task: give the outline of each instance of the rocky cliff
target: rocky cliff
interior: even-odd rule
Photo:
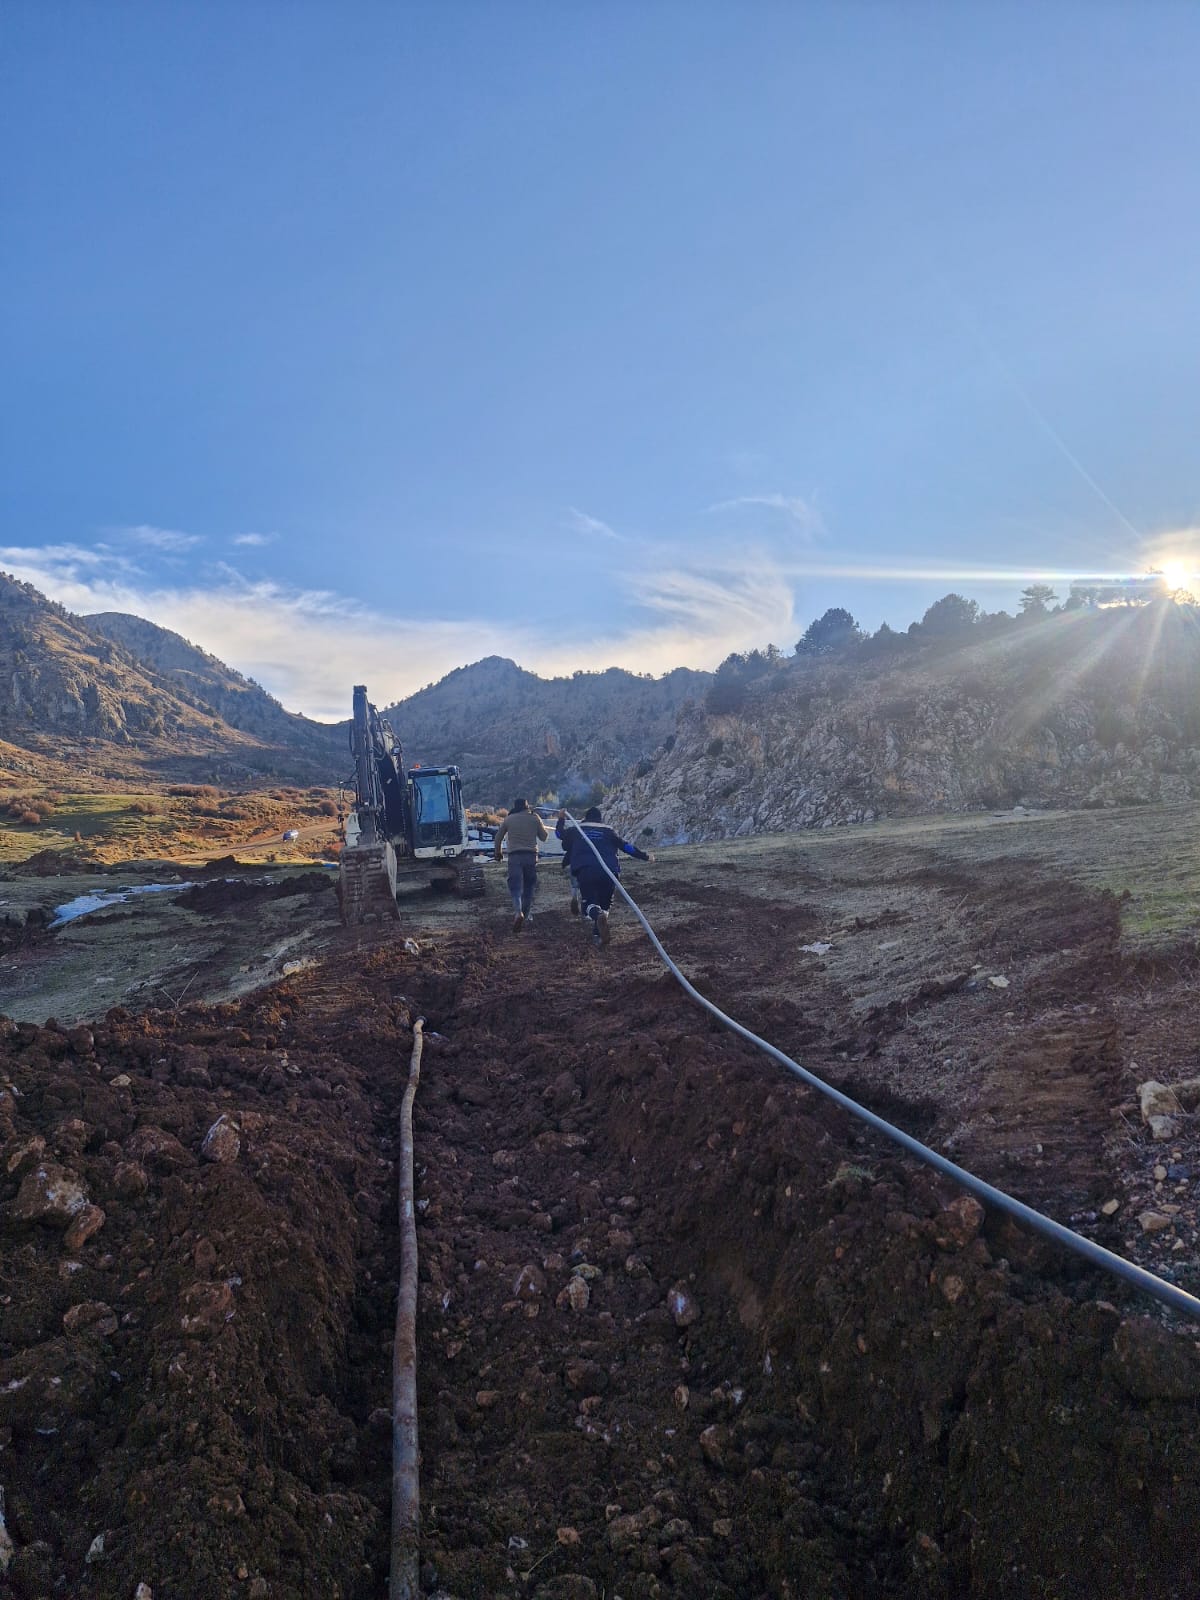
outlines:
[[[649,828],[658,842],[679,842],[874,820],[883,815],[1026,806],[1094,807],[1200,797],[1200,631],[1190,608],[1164,604],[1044,617],[985,639],[909,647],[895,657],[845,652],[837,659],[788,659],[752,685],[740,710],[722,714],[697,704],[681,711],[673,740],[609,796],[609,810],[634,832]]]

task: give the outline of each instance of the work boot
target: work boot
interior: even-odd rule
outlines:
[[[606,947],[610,944],[611,933],[609,923],[609,913],[604,910],[600,910],[596,919],[599,941],[602,947]]]
[[[525,919],[524,913],[518,910],[514,917],[511,930],[515,933],[520,931],[524,925]]]

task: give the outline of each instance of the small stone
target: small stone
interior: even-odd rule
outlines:
[[[496,1390],[481,1390],[476,1393],[475,1400],[478,1407],[483,1410],[490,1410],[500,1401],[500,1392]]]
[[[688,1408],[690,1401],[690,1391],[687,1385],[681,1384],[675,1388],[673,1395],[673,1400],[675,1405],[678,1410],[683,1411]]]
[[[1105,1202],[1100,1208],[1101,1212],[1104,1216],[1113,1216],[1120,1209],[1120,1201],[1114,1198]]]
[[[191,1285],[182,1296],[184,1311],[180,1324],[184,1334],[194,1338],[210,1338],[234,1316],[234,1297],[230,1284],[222,1283],[199,1283]]]
[[[228,1163],[236,1160],[240,1152],[241,1143],[239,1131],[236,1125],[227,1114],[223,1114],[209,1129],[202,1142],[200,1153],[202,1158],[212,1163]]]
[[[699,1437],[700,1447],[707,1460],[714,1466],[721,1470],[725,1465],[731,1437],[728,1427],[715,1423],[704,1429]]]
[[[22,1179],[12,1210],[13,1219],[52,1225],[68,1224],[88,1203],[88,1196],[82,1180],[74,1173],[56,1163],[42,1161]]]
[[[1173,1218],[1158,1211],[1148,1210],[1139,1214],[1139,1223],[1144,1233],[1153,1233],[1161,1231],[1171,1226]]]
[[[559,1545],[568,1548],[578,1546],[581,1541],[581,1536],[576,1528],[569,1526],[561,1526],[556,1531],[556,1540]]]
[[[679,1282],[672,1286],[666,1297],[667,1308],[677,1326],[683,1328],[693,1324],[700,1318],[700,1308],[685,1283]]]
[[[145,1169],[137,1162],[124,1161],[118,1164],[113,1175],[113,1188],[118,1196],[125,1199],[135,1199],[146,1191],[149,1181]]]
[[[963,1250],[977,1237],[985,1218],[985,1211],[980,1202],[970,1195],[960,1195],[942,1210],[935,1220],[935,1241],[941,1249]]]
[[[23,1168],[40,1161],[46,1149],[46,1141],[42,1135],[35,1135],[13,1148],[6,1158],[6,1171],[10,1174],[15,1174]]]
[[[572,1268],[573,1275],[577,1276],[589,1282],[594,1281],[602,1276],[601,1268],[586,1262],[580,1262]]]
[[[153,1600],[153,1592],[149,1585],[144,1582],[139,1582],[134,1593],[133,1600]]]
[[[1166,1179],[1167,1175],[1167,1167],[1161,1164],[1157,1164],[1153,1170],[1153,1177],[1156,1182],[1160,1182]]]
[[[951,1305],[956,1304],[965,1291],[965,1284],[962,1278],[954,1274],[946,1274],[941,1280],[939,1286],[943,1298]]]
[[[161,1128],[151,1125],[145,1125],[135,1130],[125,1144],[125,1152],[128,1158],[139,1162],[152,1170],[168,1173],[195,1165],[195,1157],[181,1143],[177,1138]]]
[[[121,1073],[109,1080],[110,1086],[122,1089],[132,1087],[132,1079],[126,1073]]]
[[[639,1543],[643,1533],[662,1522],[662,1514],[657,1506],[649,1505],[639,1513],[615,1516],[608,1522],[607,1539],[613,1549],[619,1551]]]
[[[590,1301],[590,1288],[586,1280],[573,1275],[568,1284],[558,1295],[555,1302],[558,1309],[569,1309],[577,1314],[588,1308]]]
[[[533,1300],[545,1294],[546,1282],[542,1272],[535,1264],[527,1263],[521,1267],[513,1282],[512,1294],[521,1300]]]
[[[514,1171],[520,1163],[520,1156],[516,1151],[501,1149],[494,1153],[492,1159],[493,1167],[501,1171]]]
[[[198,1275],[202,1278],[208,1278],[212,1276],[217,1264],[217,1252],[212,1240],[206,1237],[200,1237],[193,1248],[193,1264]]]
[[[733,1523],[731,1519],[725,1518],[714,1519],[712,1530],[715,1537],[728,1539],[732,1537],[733,1531]]]
[[[89,1329],[106,1337],[118,1328],[118,1318],[106,1303],[99,1301],[83,1301],[72,1306],[63,1314],[62,1325],[65,1332],[74,1333]]]
[[[83,1244],[102,1228],[106,1221],[106,1213],[101,1207],[88,1203],[81,1209],[67,1228],[63,1236],[63,1244],[66,1249],[73,1252],[79,1250]]]

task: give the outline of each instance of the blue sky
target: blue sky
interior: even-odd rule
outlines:
[[[7,0],[0,58],[2,360],[0,563],[77,610],[130,609],[184,633],[311,715],[344,715],[356,679],[383,702],[494,650],[545,673],[616,664],[657,672],[773,641],[786,649],[829,604],[902,628],[949,588],[1010,611],[1031,577],[1137,571],[1166,557],[1200,569],[1200,122],[1200,9],[1186,4],[882,5],[83,3]]]

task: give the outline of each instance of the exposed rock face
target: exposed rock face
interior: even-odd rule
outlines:
[[[31,587],[0,572],[0,740],[30,751],[58,754],[65,743],[89,742],[154,752],[177,761],[200,756],[232,763],[242,770],[329,777],[342,759],[327,727],[285,712],[265,691],[172,633],[138,619],[114,614],[89,619],[74,616]]]
[[[607,803],[615,821],[662,844],[871,821],[886,815],[1030,806],[1093,807],[1184,800],[1200,796],[1200,726],[1192,688],[1200,689],[1198,647],[1176,639],[1169,677],[1138,682],[1146,644],[1124,619],[1099,614],[1079,619],[1055,618],[1002,640],[954,651],[926,651],[894,663],[789,661],[753,688],[738,713],[714,715],[695,702],[680,711],[673,745],[658,752],[647,772],[629,774]],[[1144,632],[1154,619],[1134,619]]]

